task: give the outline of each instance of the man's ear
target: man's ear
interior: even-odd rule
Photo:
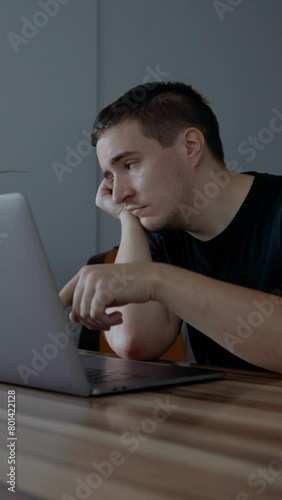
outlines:
[[[183,139],[185,143],[187,157],[189,158],[190,162],[198,161],[202,156],[205,144],[205,139],[203,133],[199,129],[191,127],[185,130],[183,134]]]

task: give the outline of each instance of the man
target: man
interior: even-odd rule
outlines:
[[[204,364],[252,368],[256,366],[282,373],[282,177],[265,174],[248,173],[234,175],[226,169],[217,119],[205,99],[190,86],[175,82],[158,82],[138,86],[101,111],[95,121],[92,132],[92,143],[97,149],[97,154],[104,178],[98,190],[96,201],[97,206],[121,221],[121,240],[115,265],[84,266],[59,293],[65,307],[72,305],[71,319],[76,322],[80,321],[91,329],[105,330],[109,345],[122,357],[147,360],[158,358],[171,346],[180,330],[182,320],[187,321],[191,345],[196,361]]]

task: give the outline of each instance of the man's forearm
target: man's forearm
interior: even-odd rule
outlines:
[[[169,348],[177,334],[176,328],[174,338],[169,323],[169,315],[165,306],[157,302],[148,302],[144,304],[129,304],[112,310],[119,310],[122,314],[124,322],[120,325],[112,326],[109,332],[106,332],[106,337],[113,350],[123,357],[130,357],[136,359],[153,359],[157,358],[161,355]],[[125,212],[121,218],[121,240],[118,253],[115,262],[120,263],[143,262],[152,262],[148,239],[148,235],[137,218]]]
[[[202,275],[175,267],[162,264],[157,264],[155,276],[155,298],[164,304],[178,316],[217,342],[223,347],[246,361],[265,368],[282,373],[282,298],[275,294],[272,295],[219,281]]]
[[[121,240],[117,256],[115,261],[116,263],[145,262],[152,262],[148,239],[148,236],[145,230],[141,225],[139,219],[126,212],[121,217]]]

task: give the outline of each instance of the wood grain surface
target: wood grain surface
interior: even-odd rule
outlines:
[[[225,379],[201,384],[181,386],[162,390],[131,393],[97,398],[82,398],[2,384],[0,386],[0,427],[1,433],[0,468],[0,498],[20,500],[48,499],[65,500],[91,499],[106,500],[175,500],[180,499],[203,500],[282,500],[282,376],[268,373],[225,370]],[[16,494],[7,491],[8,456],[7,439],[7,389],[16,389]]]

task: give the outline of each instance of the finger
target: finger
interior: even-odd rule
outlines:
[[[123,322],[123,320],[122,313],[119,311],[114,311],[114,312],[109,314],[108,317],[111,324],[111,326],[112,326],[124,323]]]
[[[95,293],[93,297],[91,304],[90,311],[90,316],[89,321],[100,324],[100,328],[106,330],[110,329],[111,326],[117,325],[123,323],[122,317],[122,313],[119,311],[115,311],[110,314],[106,313],[106,308],[109,307],[109,303],[106,303],[113,299],[108,297],[105,293],[100,294],[100,298],[98,292]]]
[[[73,322],[75,323],[79,323],[80,322],[80,318],[79,317],[74,311],[71,311],[69,315],[69,319]]]
[[[89,329],[91,330],[100,331],[102,327],[102,326],[99,322],[99,324],[96,322],[91,322],[84,320],[77,315],[74,311],[71,311],[69,315],[69,319],[73,322],[76,323],[80,323],[84,325]]]
[[[81,321],[81,322],[85,327],[91,331],[100,332],[101,330],[101,328],[99,327],[96,326],[98,325],[93,325],[93,324],[86,321]]]
[[[75,314],[80,320],[81,321],[84,317],[81,310],[81,302],[84,291],[84,283],[83,279],[80,279],[77,284],[73,294],[72,310]]]
[[[109,314],[111,315],[105,314],[103,317],[100,321],[90,318],[89,322],[87,320],[88,328],[101,331],[102,330],[108,331],[113,326],[115,326],[123,323],[122,314],[118,311],[114,311],[116,312]]]
[[[88,275],[84,282],[84,286],[80,299],[80,314],[81,318],[87,321],[91,320],[90,313],[91,305],[93,298],[95,294],[95,287],[96,285],[95,274],[91,273],[93,274]]]
[[[77,283],[79,279],[79,273],[77,273],[61,290],[59,293],[59,298],[61,301],[64,308],[65,308],[72,305],[73,299],[73,294]]]
[[[102,197],[106,195],[111,195],[112,193],[112,189],[106,179],[103,179],[98,189],[96,196],[96,205],[98,201],[99,202],[100,197]]]

